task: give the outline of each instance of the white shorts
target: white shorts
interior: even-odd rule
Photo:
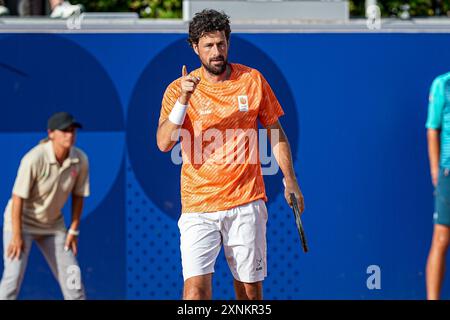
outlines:
[[[267,275],[266,248],[266,225],[268,216],[267,209],[263,200],[258,200],[228,210],[205,213],[183,213],[177,223],[181,233],[180,244],[184,280],[194,276],[209,274],[214,272],[214,265],[222,244],[229,267],[235,279],[241,282],[250,283],[262,281]]]

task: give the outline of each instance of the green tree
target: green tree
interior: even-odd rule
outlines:
[[[72,0],[73,3],[80,3],[84,5],[87,11],[94,12],[137,12],[141,18],[182,18],[182,0]],[[378,0],[377,2],[380,8],[383,17],[397,16],[402,11],[401,6],[407,4],[410,6],[409,12],[412,17],[421,17],[434,16],[436,13],[434,8],[439,7],[442,14],[450,16],[450,0]],[[350,17],[365,17],[365,0],[349,0],[350,12]]]
[[[436,15],[435,8],[441,8],[441,14],[450,16],[450,0],[378,0],[377,3],[380,8],[383,17],[395,17],[402,11],[401,7],[406,4],[409,5],[409,12],[412,17],[427,17]],[[349,0],[350,10],[350,17],[365,17],[365,0]]]

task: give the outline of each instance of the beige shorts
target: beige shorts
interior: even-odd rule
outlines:
[[[223,243],[225,256],[231,271],[235,279],[242,282],[251,283],[261,281],[267,276],[266,245],[266,237],[267,209],[263,200],[258,200],[228,210],[205,213],[183,213],[177,223],[181,233],[180,244],[184,280],[194,276],[203,275],[213,273],[216,259]]]

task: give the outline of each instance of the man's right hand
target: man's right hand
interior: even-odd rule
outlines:
[[[187,105],[199,82],[200,82],[200,78],[189,75],[188,76],[187,70],[185,65],[184,64],[182,68],[181,89],[181,94],[178,100],[183,105]]]
[[[16,259],[14,258],[20,259],[21,254],[23,250],[23,240],[21,235],[17,236],[13,236],[13,238],[11,240],[7,250],[7,257],[11,259],[12,260]]]

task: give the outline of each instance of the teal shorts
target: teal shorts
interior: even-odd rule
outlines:
[[[435,197],[435,202],[434,223],[443,225],[450,226],[450,169],[445,168],[441,168],[439,174],[438,180],[438,184],[436,188]]]

